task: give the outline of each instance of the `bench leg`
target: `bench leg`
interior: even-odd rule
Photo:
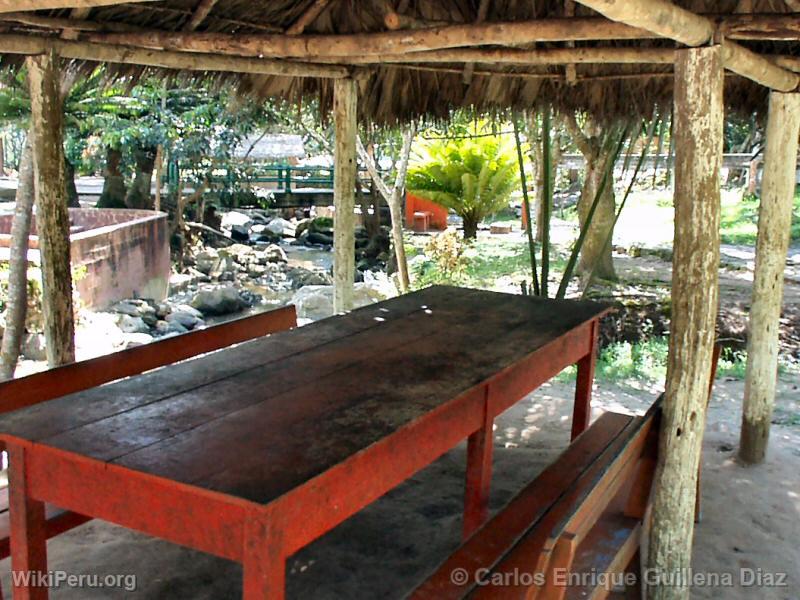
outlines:
[[[571,434],[571,441],[588,428],[591,415],[591,402],[592,388],[595,372],[598,329],[598,320],[593,320],[591,328],[590,352],[577,363],[577,376]]]
[[[9,496],[10,542],[12,573],[13,598],[21,600],[48,600],[48,587],[42,583],[46,583],[47,569],[45,506],[43,502],[31,498],[28,494],[25,448],[10,444],[8,448],[9,458]]]
[[[468,441],[466,478],[463,526],[463,539],[466,539],[488,519],[488,504],[490,492],[493,449],[493,419],[488,416],[488,410],[486,410],[483,427],[469,436]]]
[[[243,560],[243,600],[283,600],[285,596],[285,571],[286,557],[283,551],[283,546],[266,516],[256,515],[248,519],[245,528],[245,552]]]

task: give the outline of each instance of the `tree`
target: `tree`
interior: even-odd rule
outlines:
[[[610,181],[604,186],[593,217],[587,224],[587,217],[601,184],[609,162],[614,159],[614,145],[610,142],[616,135],[616,129],[611,127],[603,127],[589,115],[584,116],[582,126],[574,114],[564,114],[564,121],[574,141],[585,160],[585,169],[584,182],[578,204],[580,227],[588,229],[581,251],[578,272],[582,274],[591,274],[599,279],[617,280],[612,258],[612,245],[609,240],[614,226],[616,207],[613,185]]]
[[[513,143],[508,139],[487,132],[485,123],[471,124],[469,134],[449,137],[439,136],[423,141],[413,167],[409,172],[407,187],[413,193],[455,211],[463,219],[464,239],[474,239],[477,235],[478,225],[487,217],[508,206],[511,194],[519,184],[518,162]]]

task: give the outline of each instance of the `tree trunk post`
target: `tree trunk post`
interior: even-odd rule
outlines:
[[[659,460],[655,478],[648,561],[648,566],[656,577],[674,577],[665,584],[647,586],[647,600],[684,600],[689,598],[690,590],[683,577],[690,567],[695,509],[697,472],[701,454],[718,303],[719,231],[720,213],[720,174],[723,144],[723,64],[720,46],[676,51],[674,129],[676,153],[675,176],[675,230],[672,285],[672,310],[666,390],[660,436]]]
[[[766,454],[776,386],[779,338],[779,322],[782,304],[785,263],[789,242],[793,200],[795,188],[796,160],[800,130],[800,94],[770,92],[763,177],[759,214],[754,277],[750,315],[743,414],[739,456],[743,462],[751,464],[763,462]]]
[[[6,324],[2,339],[2,347],[0,351],[0,380],[12,379],[19,358],[22,340],[24,334],[27,309],[27,290],[28,252],[34,194],[31,140],[30,135],[25,144],[19,164],[19,176],[15,202],[15,209],[11,229],[10,256],[8,283],[8,297],[6,315]]]
[[[57,55],[52,52],[41,55],[28,57],[27,64],[31,103],[31,126],[37,233],[40,245],[43,295],[43,309],[47,359],[51,367],[75,361],[74,340],[74,317],[73,313],[69,231],[69,216],[67,207],[62,120],[62,106],[59,88],[59,68]]]
[[[355,268],[355,187],[356,181],[357,89],[355,80],[351,79],[334,80],[334,101],[333,106],[335,134],[334,167],[334,204],[335,208],[334,229],[334,282],[333,305],[334,313],[340,313],[352,309]]]

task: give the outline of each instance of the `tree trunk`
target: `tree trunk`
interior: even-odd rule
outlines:
[[[403,142],[400,159],[397,170],[396,180],[388,203],[390,208],[391,218],[392,235],[395,254],[401,286],[401,292],[406,293],[410,287],[410,279],[404,245],[403,231],[402,199],[404,190],[412,142],[416,132],[416,125],[411,125],[403,134]]]
[[[334,171],[334,203],[335,207],[334,230],[334,313],[340,313],[353,309],[353,294],[355,271],[355,257],[354,214],[356,176],[357,98],[357,83],[351,79],[334,80],[334,101],[333,106],[335,134]]]
[[[463,222],[463,235],[465,240],[477,239],[478,224],[479,225],[478,221],[475,217],[471,216],[462,216]]]
[[[650,529],[648,571],[658,577],[670,577],[667,583],[648,585],[647,600],[688,600],[690,593],[685,574],[690,569],[698,473],[705,422],[718,301],[720,198],[720,173],[722,158],[724,73],[720,46],[676,51],[674,128],[676,153],[675,176],[675,235],[673,261],[672,302],[668,366],[659,445],[659,454],[653,489],[654,497]]]
[[[73,208],[80,208],[79,197],[75,181],[75,169],[73,164],[65,158],[64,162],[66,193],[68,207]]]
[[[135,153],[136,170],[134,179],[128,191],[125,203],[128,208],[137,209],[154,209],[152,194],[152,179],[155,163],[157,148],[138,148]]]
[[[106,147],[106,164],[104,172],[104,182],[102,192],[96,206],[98,208],[125,208],[126,189],[124,179],[120,169],[120,165],[122,158],[122,151],[111,147]]]
[[[11,232],[6,321],[0,353],[0,380],[12,378],[18,361],[22,340],[25,330],[25,323],[27,308],[27,295],[28,243],[30,231],[34,198],[31,140],[29,136],[20,159],[18,186],[16,193],[15,211],[12,223]]]
[[[770,96],[762,188],[759,211],[758,232],[748,340],[747,362],[742,427],[739,456],[746,463],[761,463],[765,458],[774,403],[778,361],[780,315],[782,306],[784,273],[789,242],[795,186],[796,161],[800,128],[800,93],[788,94],[772,92]]]
[[[31,125],[37,232],[41,254],[44,325],[48,363],[52,367],[75,361],[71,270],[70,265],[69,217],[67,207],[63,149],[62,108],[59,86],[59,60],[54,51],[46,54],[28,57],[27,62],[31,104]]]
[[[580,259],[577,269],[578,273],[586,275],[591,273],[593,277],[609,280],[616,280],[616,275],[613,264],[611,243],[606,243],[613,228],[616,208],[612,179],[607,183],[599,201],[580,253]],[[590,145],[592,149],[584,154],[586,165],[584,182],[578,205],[580,228],[586,227],[586,219],[601,183],[608,160],[614,159],[609,154],[614,151],[595,137]]]

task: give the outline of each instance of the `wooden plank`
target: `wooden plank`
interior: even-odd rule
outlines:
[[[221,324],[92,359],[66,365],[0,384],[0,412],[7,412],[117,380],[248,340],[297,326],[295,308],[291,306]]]
[[[479,293],[471,310],[466,310],[462,300],[460,311],[464,317],[459,326],[446,325],[447,335],[422,337],[419,341],[370,358],[368,370],[357,364],[226,416],[166,441],[121,458],[121,464],[217,489],[250,494],[246,497],[263,501],[344,459],[352,453],[459,395],[479,386],[491,377],[499,365],[518,360],[554,336],[552,315],[536,309],[536,303],[519,296],[496,294],[495,305],[487,304],[485,293]],[[200,460],[203,454],[214,454],[215,461]],[[230,439],[240,439],[242,447],[232,447]],[[280,406],[291,406],[293,411],[279,410]],[[598,310],[591,303],[584,310]],[[573,312],[568,318],[583,318]],[[474,327],[482,317],[481,329]]]
[[[186,392],[286,358],[316,347],[321,348],[359,332],[399,319],[415,312],[423,311],[426,304],[449,298],[456,299],[466,292],[457,288],[437,286],[418,293],[374,304],[354,311],[347,316],[330,318],[296,330],[287,335],[244,343],[234,348],[171,366],[169,370],[159,370],[101,387],[74,394],[16,412],[0,416],[0,432],[13,433],[22,437],[37,440],[171,396]]]
[[[113,416],[46,438],[46,444],[89,455],[102,460],[112,460],[162,440],[167,440],[183,432],[279,396],[308,389],[318,390],[338,385],[342,369],[358,372],[379,353],[389,353],[394,347],[410,345],[447,330],[451,323],[445,318],[440,319],[433,328],[425,325],[433,319],[423,311],[418,311],[402,320],[396,320],[381,327],[347,337],[345,342],[323,346],[258,367],[203,387],[128,410]],[[459,312],[444,306],[438,313],[456,319]],[[480,299],[473,299],[476,313],[482,305]],[[311,399],[318,399],[319,392],[311,392]]]
[[[352,79],[334,81],[333,108],[333,116],[335,135],[334,162],[334,205],[335,209],[334,222],[333,309],[336,314],[351,310],[353,306],[355,267],[355,189],[357,169],[356,139],[357,129],[358,91],[356,81]]]
[[[546,510],[608,446],[631,421],[633,417],[612,413],[604,413],[586,433],[578,437],[554,462],[549,465],[482,528],[443,563],[437,569],[410,597],[416,600],[443,600],[461,598],[475,583],[473,578],[468,578],[463,585],[455,585],[450,576],[455,569],[462,569],[467,573],[473,574],[480,568],[491,569],[498,561],[543,514]]]

